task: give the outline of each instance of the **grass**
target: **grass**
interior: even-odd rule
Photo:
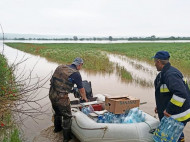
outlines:
[[[108,58],[104,55],[102,51],[106,51],[112,53],[123,55],[132,58],[147,62],[153,65],[153,61],[151,57],[154,56],[157,51],[164,50],[168,51],[171,55],[170,62],[171,60],[172,65],[178,68],[186,75],[190,76],[190,43],[125,43],[105,44],[101,44],[79,43],[57,43],[45,44],[25,43],[6,43],[7,45],[20,50],[37,55],[43,56],[52,61],[60,63],[71,63],[74,58],[78,56],[84,58],[85,63],[83,68],[96,71],[112,72],[114,67],[112,63],[110,63]]]
[[[4,116],[3,120],[5,124],[5,125],[0,127],[0,141],[5,142],[21,142],[20,135],[20,133],[18,129],[14,123],[12,122],[11,113],[8,111],[7,110],[5,114],[4,112]]]
[[[10,103],[11,100],[15,100],[15,94],[17,91],[13,86],[14,82],[14,78],[13,74],[12,69],[8,66],[6,58],[1,54],[0,55],[0,77],[1,75],[0,84],[0,119],[1,117],[0,124],[0,141],[7,142],[21,142],[19,135],[19,131],[14,123],[12,122],[11,113],[8,109],[9,108],[4,106],[9,103]]]
[[[121,54],[131,58],[133,58],[144,61],[148,62],[149,64],[153,64],[152,58],[150,57],[154,56],[157,51],[164,50],[169,52],[171,56],[170,60],[173,66],[177,67],[178,68],[185,74],[190,75],[190,43],[124,43],[122,44],[116,44],[106,45],[106,46],[102,48],[102,50],[107,51],[113,53]]]
[[[124,67],[120,67],[117,63],[116,65],[116,70],[118,75],[120,76],[121,80],[121,81],[128,82],[132,82],[132,78],[133,80],[131,73],[127,71],[126,70]]]
[[[93,48],[89,48],[88,45],[69,44],[38,44],[18,43],[7,43],[7,45],[32,54],[39,55],[43,57],[46,57],[48,60],[60,63],[70,64],[75,59],[73,58],[79,57],[83,58],[84,62],[84,66],[83,67],[88,70],[106,72],[112,72],[113,70],[113,65],[109,60],[107,56],[99,50]]]

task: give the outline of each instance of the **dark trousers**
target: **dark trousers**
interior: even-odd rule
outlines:
[[[71,139],[71,129],[72,119],[71,121],[72,115],[71,110],[69,97],[59,97],[59,96],[53,101],[52,102],[52,106],[55,112],[54,117],[54,126],[56,130],[60,130],[63,129],[63,132],[64,140],[68,140]]]

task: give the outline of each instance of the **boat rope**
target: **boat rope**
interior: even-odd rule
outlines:
[[[156,129],[152,128],[151,128],[150,124],[146,123],[148,122],[143,122],[145,123],[149,126],[150,130],[149,129],[149,133],[154,134],[154,133]]]
[[[149,126],[150,130],[152,129],[150,125],[151,124],[148,124],[145,120],[144,124],[145,123]]]
[[[74,120],[75,120],[77,125],[78,125],[79,128],[87,130],[99,130],[100,129],[104,130],[104,133],[102,137],[103,138],[106,132],[106,130],[109,128],[107,126],[103,127],[95,128],[89,128],[81,127],[78,122],[75,115],[74,117],[73,115]]]

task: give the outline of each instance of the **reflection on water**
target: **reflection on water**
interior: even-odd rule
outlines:
[[[107,54],[111,62],[113,62],[119,65],[120,67],[125,68],[126,71],[130,73],[133,79],[133,84],[138,85],[145,87],[153,87],[153,82],[155,77],[157,73],[156,68],[153,66],[151,66],[145,62],[142,62],[137,60],[131,59],[127,57],[120,55]]]
[[[147,104],[141,105],[140,108],[144,111],[152,115],[154,115],[155,100],[154,95],[154,88],[151,86],[155,77],[157,73],[155,67],[150,65],[146,63],[135,60],[130,59],[126,57],[118,55],[108,54],[109,60],[114,63],[118,64],[119,66],[123,68],[131,74],[133,81],[131,82],[125,82],[121,81],[121,79],[117,74],[116,70],[111,73],[91,73],[87,71],[83,70],[80,71],[82,76],[83,80],[87,80],[92,82],[92,89],[94,94],[108,94],[112,96],[121,96],[130,95],[140,99],[141,102],[147,102]],[[47,76],[50,77],[53,72],[58,65],[59,64],[50,62],[43,58],[29,54],[23,52],[9,47],[5,45],[5,54],[10,64],[17,61],[18,62],[22,57],[29,58],[27,61],[20,65],[17,71],[17,76],[21,72],[23,72],[23,68],[25,68],[26,74],[32,70],[33,77],[37,76],[43,78]],[[26,141],[30,142],[44,130],[52,126],[53,124],[51,120],[52,116],[51,105],[48,97],[37,102],[42,106],[46,106],[43,108],[48,110],[47,113],[39,117],[42,120],[37,120],[37,123],[29,117],[24,121],[24,125],[21,125]],[[43,88],[39,89],[38,93],[37,98],[40,98],[48,95],[49,87],[49,80]],[[70,94],[69,98],[74,99],[74,95]],[[2,47],[1,45],[0,50],[2,52]],[[34,65],[36,67],[33,69]],[[190,128],[186,129],[189,130]],[[35,105],[37,104],[32,104]]]

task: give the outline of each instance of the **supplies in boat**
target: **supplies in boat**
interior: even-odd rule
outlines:
[[[138,107],[131,109],[128,111],[127,111],[123,114],[116,114],[109,112],[105,112],[104,114],[100,115],[98,115],[98,118],[95,118],[93,119],[99,123],[135,123],[144,122],[145,120],[145,114],[143,114],[141,110],[140,111]],[[96,110],[95,112],[93,108],[90,104],[88,107],[83,107],[81,110],[84,114],[89,115],[90,113],[94,113],[94,111],[97,115]]]

